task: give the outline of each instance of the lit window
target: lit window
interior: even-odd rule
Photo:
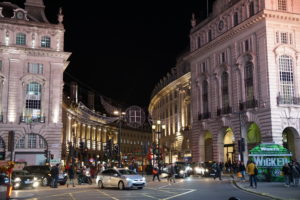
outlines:
[[[22,138],[18,140],[16,144],[16,148],[25,148],[25,136],[22,137]]]
[[[288,37],[287,39],[288,35],[287,33],[281,33],[281,43],[286,44],[288,43]]]
[[[19,45],[26,45],[26,35],[23,33],[18,33],[16,36],[16,44]]]
[[[37,74],[43,74],[43,64],[33,63],[28,63],[28,73]]]
[[[36,136],[38,135],[34,134],[29,134],[28,137],[28,148],[36,148]]]
[[[43,36],[41,39],[41,47],[50,48],[51,46],[51,38],[47,36]]]
[[[41,118],[41,86],[40,84],[35,82],[32,82],[28,84],[26,90],[26,100],[24,112],[24,119],[26,122],[34,120],[40,120]]]
[[[281,11],[287,11],[287,1],[285,0],[278,0],[278,10]]]
[[[282,55],[279,59],[279,63],[280,79],[280,92],[284,99],[284,103],[289,103],[290,105],[293,101],[294,91],[294,87],[293,78],[294,80],[293,73],[293,61],[291,57],[286,55]]]

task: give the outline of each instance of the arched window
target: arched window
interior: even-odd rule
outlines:
[[[26,100],[24,112],[23,117],[24,117],[24,121],[28,122],[33,121],[37,121],[41,120],[41,84],[40,84],[36,82],[32,82],[28,84],[26,88],[26,93],[25,100]]]
[[[229,91],[228,86],[228,73],[224,71],[222,74],[221,80],[222,84],[222,104],[223,108],[225,108],[229,107],[229,93],[228,89]]]
[[[202,91],[202,97],[203,105],[202,103],[203,107],[203,113],[208,113],[209,109],[208,111],[208,83],[205,79],[203,82],[202,88],[203,86]]]
[[[279,57],[279,64],[280,82],[280,93],[284,100],[283,104],[284,103],[291,104],[293,103],[294,91],[294,85],[293,78],[294,80],[293,73],[293,61],[291,57],[286,55],[283,55]]]
[[[41,47],[48,48],[52,47],[51,46],[51,38],[48,36],[42,36],[41,41]]]
[[[246,100],[249,101],[254,99],[253,80],[253,63],[251,61],[247,61],[245,67],[245,86],[246,96]]]
[[[17,141],[16,146],[17,149],[23,148],[30,149],[45,149],[47,148],[47,144],[45,139],[41,136],[37,134],[31,133],[24,136]]]
[[[16,44],[19,45],[26,45],[26,35],[23,33],[17,33],[16,38]]]

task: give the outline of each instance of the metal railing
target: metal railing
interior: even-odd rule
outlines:
[[[211,113],[209,112],[205,112],[207,113],[199,113],[198,116],[198,120],[209,119],[211,117]]]
[[[278,97],[277,95],[277,103],[278,105],[283,104],[287,104],[300,105],[300,97],[290,96],[283,96],[279,95]]]
[[[20,122],[23,123],[45,123],[45,121],[46,117],[44,116],[33,117],[31,116],[20,116]]]
[[[217,116],[223,115],[224,114],[228,114],[232,112],[232,107],[228,106],[224,107],[220,109],[219,107],[217,110]]]

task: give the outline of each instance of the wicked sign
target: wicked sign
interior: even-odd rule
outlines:
[[[259,172],[257,176],[258,180],[263,181],[283,181],[283,177],[281,175],[281,170],[284,164],[290,162],[292,154],[285,148],[282,145],[265,143],[257,146],[250,150],[249,159],[255,162]]]

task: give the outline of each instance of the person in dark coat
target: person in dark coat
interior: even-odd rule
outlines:
[[[75,171],[74,173],[74,168],[72,165],[68,168],[67,172],[68,176],[67,188],[69,185],[70,184],[72,184],[74,188],[75,186],[74,181]]]
[[[168,180],[169,184],[173,181],[174,184],[175,182],[175,172],[176,174],[175,168],[175,164],[174,163],[170,165],[168,171]]]
[[[153,170],[153,182],[155,179],[156,176],[159,182],[160,182],[159,174],[159,170],[158,167],[154,167]]]
[[[282,172],[285,178],[285,186],[289,187],[290,185],[290,176],[291,170],[287,162],[282,168]]]
[[[219,178],[219,180],[222,180],[221,175],[221,169],[219,163],[214,163],[212,166],[212,167],[215,171],[214,181],[216,178]]]
[[[59,164],[57,164],[53,166],[50,171],[51,176],[52,180],[51,185],[52,188],[57,188],[57,184],[59,175],[59,167],[58,169]]]

